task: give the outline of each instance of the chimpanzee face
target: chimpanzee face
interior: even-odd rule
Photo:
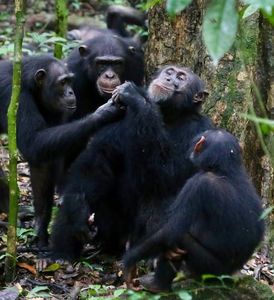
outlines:
[[[208,93],[203,90],[203,84],[200,78],[189,69],[175,66],[167,66],[161,70],[156,77],[151,83],[148,89],[149,97],[156,102],[165,102],[169,99],[175,100],[179,106],[181,101],[185,101],[187,100],[194,103],[200,103],[203,99]]]
[[[103,37],[101,36],[93,39],[78,47],[80,57],[83,59],[82,64],[83,71],[91,84],[94,84],[100,96],[106,99],[110,98],[115,88],[120,85],[126,80],[133,80],[141,75],[134,75],[135,69],[136,61],[140,55],[135,46],[126,42],[122,39],[114,35],[108,35]],[[139,63],[142,67],[142,58]],[[131,71],[131,64],[133,68]]]
[[[64,64],[62,63],[53,62],[49,67],[47,71],[44,69],[40,69],[36,72],[35,77],[36,83],[41,89],[41,100],[46,108],[54,113],[73,113],[76,108],[76,98],[72,88],[72,82],[73,74],[68,72],[68,70]]]
[[[122,57],[110,56],[104,56],[100,57],[100,56],[95,58],[95,68],[97,73],[97,77],[96,86],[100,95],[109,98],[116,87],[122,83],[122,79],[124,71],[124,60]]]

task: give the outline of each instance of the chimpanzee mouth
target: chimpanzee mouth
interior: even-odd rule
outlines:
[[[156,88],[159,88],[164,91],[172,92],[175,90],[171,88],[164,85],[161,85],[156,83],[154,84],[158,87]]]
[[[101,90],[103,93],[112,94],[112,93],[116,87],[110,89],[104,88],[101,87]]]
[[[66,106],[66,109],[73,110],[77,108],[77,106],[75,105],[73,106]]]

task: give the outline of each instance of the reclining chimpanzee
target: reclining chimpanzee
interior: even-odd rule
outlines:
[[[64,194],[63,202],[54,225],[52,236],[53,257],[71,260],[78,258],[80,254],[89,231],[88,219],[91,214],[95,212],[95,219],[94,223],[98,228],[97,237],[105,251],[118,253],[124,250],[126,242],[130,239],[132,245],[147,232],[152,232],[158,229],[164,210],[181,189],[187,179],[196,171],[186,154],[191,139],[198,133],[213,127],[210,120],[199,113],[199,109],[207,94],[200,78],[188,69],[175,66],[169,66],[162,69],[149,86],[148,95],[133,84],[128,82],[117,88],[113,97],[127,107],[125,118],[109,125],[102,129],[95,135],[85,151],[80,155],[71,168]],[[79,212],[75,218],[75,211]]]
[[[71,85],[73,74],[69,72],[65,64],[50,56],[38,56],[23,59],[22,80],[22,84],[17,117],[17,142],[19,150],[28,162],[30,167],[32,190],[33,190],[35,214],[35,222],[39,240],[39,245],[43,246],[47,244],[48,235],[47,228],[50,218],[53,199],[54,187],[58,181],[58,177],[62,171],[60,158],[70,154],[72,148],[78,145],[85,145],[88,139],[93,132],[120,116],[120,110],[110,102],[100,108],[93,114],[91,114],[80,120],[65,124],[67,119],[72,115],[76,108],[76,99],[73,91]],[[1,108],[0,119],[0,133],[7,131],[7,111],[11,96],[12,78],[12,63],[8,61],[2,61],[0,64],[0,104]]]
[[[134,247],[124,256],[125,276],[128,286],[132,287],[132,277],[135,265],[139,260],[151,257],[159,257],[154,277],[147,276],[140,280],[145,287],[153,292],[157,292],[170,289],[172,281],[176,274],[176,269],[181,265],[181,261],[185,261],[185,266],[192,276],[199,276],[203,274],[213,274],[218,275],[231,274],[242,267],[262,239],[264,230],[264,222],[260,218],[262,211],[260,200],[247,175],[241,160],[241,149],[235,137],[223,130],[208,130],[196,137],[191,147],[190,158],[197,167],[199,171],[189,179],[168,211],[168,217],[163,219],[162,224],[157,232],[143,240],[138,246]]]

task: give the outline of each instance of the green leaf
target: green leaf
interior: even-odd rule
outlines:
[[[220,58],[229,50],[233,43],[236,35],[238,22],[238,16],[237,12],[235,8],[235,0],[213,0],[209,6],[205,15],[203,25],[203,38],[209,53],[214,63],[216,66]]]
[[[60,267],[60,264],[56,263],[54,263],[50,265],[42,271],[43,273],[46,272],[53,272],[59,269],[60,269],[61,265]]]
[[[264,219],[274,210],[274,206],[271,206],[265,209],[264,210],[259,219],[260,220]]]
[[[192,1],[193,0],[167,0],[167,1],[166,7],[168,14],[173,16],[179,13],[187,7]]]
[[[192,296],[186,291],[181,291],[177,293],[178,297],[182,300],[191,300],[192,298]]]
[[[249,5],[245,10],[243,15],[242,18],[244,19],[250,16],[256,12],[259,8],[257,5]]]
[[[243,2],[248,5],[255,5],[259,8],[264,10],[266,13],[271,14],[272,9],[274,6],[273,0],[244,0]]]
[[[265,18],[266,17],[270,23],[274,26],[274,9],[273,7],[271,13],[269,13],[264,10],[262,10],[262,12]]]
[[[118,289],[114,291],[113,295],[115,298],[118,297],[124,293],[125,293],[126,289]]]
[[[245,114],[239,114],[242,116],[252,121],[257,123],[264,124],[270,127],[271,131],[274,131],[274,120],[267,119],[265,118],[261,118],[253,115]]]

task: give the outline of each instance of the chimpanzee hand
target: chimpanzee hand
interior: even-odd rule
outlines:
[[[98,108],[97,109],[93,114],[98,120],[103,122],[105,123],[112,122],[118,120],[123,116],[125,111],[124,107],[121,107],[121,105],[114,103],[112,99],[109,100],[109,101]]]
[[[123,105],[130,107],[131,109],[135,111],[140,109],[144,107],[147,101],[146,100],[140,93],[134,83],[130,82],[126,82],[116,88],[113,92],[112,97],[113,102],[117,103],[121,103]]]

